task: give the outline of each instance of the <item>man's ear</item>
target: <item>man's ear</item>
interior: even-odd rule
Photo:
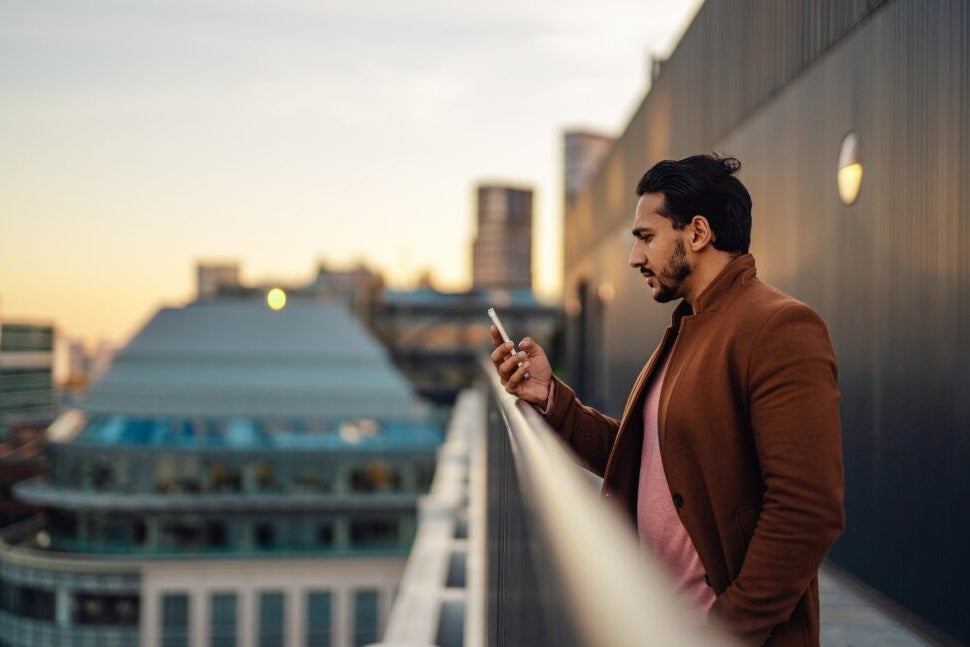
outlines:
[[[714,233],[707,218],[701,215],[694,215],[688,226],[688,238],[692,250],[696,252],[700,251],[709,245],[712,245],[715,239]]]

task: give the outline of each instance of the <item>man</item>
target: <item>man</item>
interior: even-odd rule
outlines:
[[[603,495],[618,502],[635,523],[640,540],[666,564],[683,592],[747,644],[817,645],[819,641],[818,567],[844,525],[842,468],[836,361],[824,323],[808,306],[757,280],[754,258],[749,254],[751,197],[735,175],[741,166],[737,159],[702,155],[657,163],[639,181],[630,265],[641,272],[658,303],[680,299],[669,328],[635,383],[619,421],[583,405],[567,385],[554,377],[542,347],[527,337],[514,357],[493,326],[494,362],[507,391],[534,405],[595,473],[603,476]]]

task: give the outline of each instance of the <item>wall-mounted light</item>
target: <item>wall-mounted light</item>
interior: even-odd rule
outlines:
[[[842,202],[847,205],[853,204],[856,200],[860,190],[863,173],[863,169],[859,149],[858,136],[853,132],[849,132],[844,137],[839,155],[837,180],[839,196]]]

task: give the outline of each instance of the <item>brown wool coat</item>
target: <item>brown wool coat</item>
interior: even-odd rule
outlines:
[[[746,644],[815,645],[819,643],[818,567],[844,526],[843,483],[836,360],[824,323],[808,306],[757,280],[754,258],[745,254],[733,260],[699,297],[693,311],[685,301],[676,308],[670,328],[639,376],[619,422],[583,405],[565,383],[557,382],[555,398],[545,418],[603,480],[603,495],[620,503],[636,524],[636,501],[642,442],[642,409],[646,386],[664,354],[673,353],[661,391],[659,410],[659,440],[661,455],[675,507],[695,546],[717,598],[711,613]]]

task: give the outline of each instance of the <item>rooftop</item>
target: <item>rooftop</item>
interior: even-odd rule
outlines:
[[[393,366],[385,349],[338,302],[295,302],[277,312],[254,300],[219,299],[160,310],[117,356],[110,370],[93,388],[81,407],[90,414],[120,415],[135,418],[175,417],[345,420],[350,419],[423,420],[426,412],[406,378]]]

